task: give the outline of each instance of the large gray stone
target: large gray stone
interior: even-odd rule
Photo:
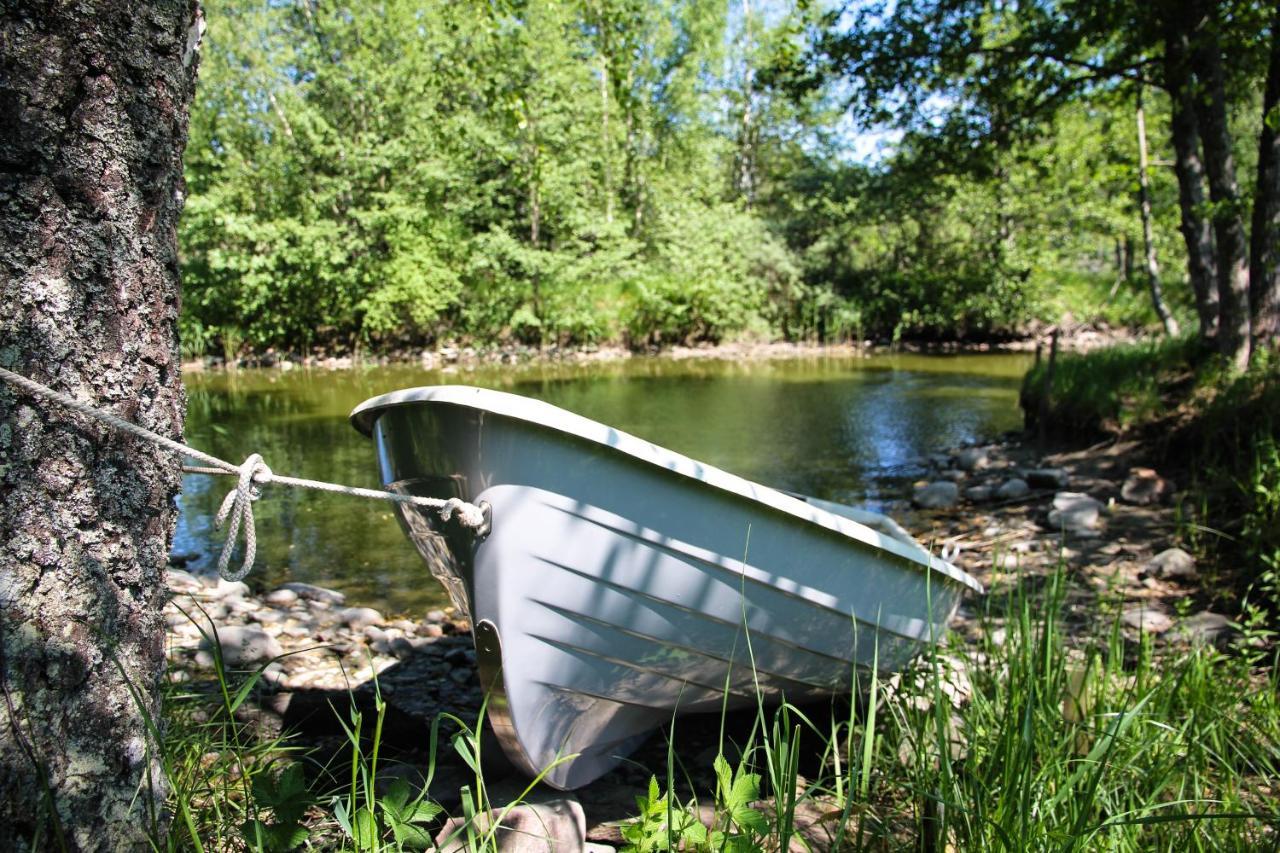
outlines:
[[[276,639],[261,629],[244,626],[229,626],[218,628],[217,639],[224,663],[229,666],[240,666],[260,663],[283,655],[284,651]],[[211,637],[207,637],[201,642],[201,647],[207,650],[211,648]]]
[[[956,483],[947,481],[937,481],[918,486],[913,492],[912,501],[916,507],[924,509],[936,509],[953,507],[959,501],[959,489]]]
[[[1162,634],[1173,626],[1173,619],[1162,611],[1148,606],[1138,605],[1124,609],[1121,618],[1122,623],[1129,628],[1147,633]]]
[[[1133,468],[1123,484],[1121,491],[1121,499],[1127,503],[1144,506],[1160,503],[1171,499],[1175,489],[1173,482],[1162,477],[1151,468]]]
[[[985,448],[975,448],[963,449],[956,457],[957,466],[965,471],[972,472],[985,468],[990,464],[990,458]]]
[[[1020,478],[1011,478],[1002,484],[995,493],[998,500],[1014,500],[1026,496],[1030,491],[1029,484],[1024,480]]]
[[[1056,494],[1053,501],[1053,507],[1048,516],[1048,523],[1051,529],[1079,533],[1095,531],[1100,525],[1103,506],[1099,501],[1085,494],[1065,491]]]
[[[340,611],[339,618],[351,629],[359,631],[368,626],[374,626],[383,624],[385,620],[382,614],[375,609],[367,607],[350,607]]]
[[[967,500],[974,502],[984,502],[991,499],[994,487],[984,484],[969,487],[964,490],[964,495]]]
[[[333,590],[302,582],[290,582],[281,585],[280,589],[290,590],[298,595],[302,599],[315,602],[323,602],[334,605],[343,605],[346,599],[343,593]]]
[[[584,811],[577,798],[569,794],[563,794],[559,798],[536,803],[518,805],[510,809],[498,827],[494,839],[499,853],[580,853],[586,845],[586,823]],[[465,818],[455,816],[445,823],[437,835],[436,843],[441,853],[464,853],[468,848],[466,843]],[[481,834],[488,832],[501,809],[477,815],[473,827]]]
[[[1205,610],[1179,621],[1167,635],[1168,639],[1197,645],[1221,643],[1235,631],[1230,619],[1224,615]]]
[[[1146,566],[1146,574],[1159,578],[1188,581],[1195,580],[1198,575],[1195,558],[1181,548],[1173,547],[1158,554],[1149,561]]]

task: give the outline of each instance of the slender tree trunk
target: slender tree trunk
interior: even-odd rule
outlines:
[[[1245,369],[1249,360],[1250,338],[1248,249],[1236,178],[1231,136],[1228,123],[1221,47],[1217,33],[1218,22],[1203,12],[1201,3],[1190,4],[1196,11],[1197,31],[1194,36],[1192,58],[1200,97],[1197,104],[1197,115],[1204,145],[1205,163],[1213,209],[1213,222],[1217,251],[1217,267],[1219,306],[1218,347],[1235,369]]]
[[[1148,172],[1148,159],[1142,84],[1138,84],[1136,96],[1136,123],[1139,158],[1139,176],[1140,210],[1143,233],[1145,262],[1149,288],[1153,306],[1167,336],[1176,336],[1179,332],[1178,323],[1168,309],[1163,298],[1153,234]]]
[[[202,23],[194,0],[160,0],[142,5],[96,0],[29,0],[0,6],[0,322],[0,364],[171,437],[181,436],[185,407],[176,330],[179,296],[176,226],[183,196],[181,165]],[[173,455],[0,385],[0,799],[0,849],[143,850],[149,828],[163,826],[159,810],[165,787],[145,718],[157,714],[155,698],[164,663],[162,607],[165,569],[181,476]]]
[[[1165,15],[1165,86],[1171,97],[1171,134],[1175,157],[1175,171],[1178,182],[1181,219],[1180,229],[1186,246],[1188,276],[1193,291],[1199,324],[1199,335],[1204,340],[1212,340],[1217,334],[1219,306],[1212,226],[1205,216],[1205,179],[1189,64],[1189,45],[1184,19],[1175,10]]]
[[[1280,336],[1280,4],[1277,5],[1272,25],[1270,61],[1264,97],[1262,130],[1260,137],[1256,188],[1252,222],[1249,302],[1254,353],[1275,347]]]

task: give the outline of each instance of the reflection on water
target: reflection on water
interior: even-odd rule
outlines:
[[[633,360],[601,365],[484,368],[470,372],[392,366],[343,371],[273,370],[188,375],[188,438],[193,445],[235,462],[256,451],[279,473],[371,487],[378,486],[372,444],[347,424],[349,410],[370,396],[407,387],[451,383],[481,385],[539,398],[753,480],[839,502],[877,505],[902,495],[904,483],[921,474],[920,456],[971,439],[986,439],[1018,426],[1017,386],[1030,361],[1021,355],[895,356],[820,358],[760,362]],[[256,508],[259,550],[255,584],[302,580],[344,589],[358,604],[414,613],[445,602],[444,595],[396,524],[389,506],[335,495],[269,487]],[[209,568],[221,541],[211,521],[230,479],[187,476],[175,551],[199,553],[196,568]]]

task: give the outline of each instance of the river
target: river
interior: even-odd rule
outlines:
[[[371,444],[347,424],[347,413],[362,400],[394,389],[433,384],[479,385],[536,397],[759,482],[835,501],[882,508],[903,495],[907,483],[924,473],[922,456],[969,441],[985,441],[1021,425],[1016,392],[1031,359],[1024,355],[892,355],[794,358],[766,361],[642,358],[595,364],[428,370],[402,364],[334,371],[309,369],[192,373],[185,376],[189,397],[187,436],[192,445],[237,462],[256,451],[279,473],[370,487],[378,487]],[[353,603],[413,614],[446,603],[443,593],[427,574],[386,504],[329,494],[269,487],[257,506],[258,562],[252,584],[268,586],[287,580],[302,580],[344,590]],[[211,520],[230,480],[186,476],[174,551],[199,555],[189,568],[209,571],[222,541]]]

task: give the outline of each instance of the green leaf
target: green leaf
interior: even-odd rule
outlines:
[[[366,807],[361,807],[356,812],[354,816],[352,837],[357,846],[364,849],[372,849],[377,847],[379,839],[378,823],[373,812]]]

